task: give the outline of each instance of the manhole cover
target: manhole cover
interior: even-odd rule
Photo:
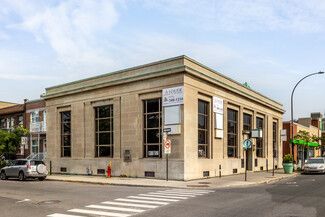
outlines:
[[[211,182],[200,182],[197,184],[211,184]]]
[[[187,187],[211,187],[208,185],[187,185]]]
[[[50,200],[48,201],[42,201],[37,204],[56,204],[60,202],[59,200]]]

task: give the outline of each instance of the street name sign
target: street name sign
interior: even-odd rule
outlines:
[[[164,127],[163,132],[171,132],[171,128],[165,128]]]

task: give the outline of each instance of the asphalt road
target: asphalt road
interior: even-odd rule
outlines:
[[[51,217],[100,216],[114,216],[118,217],[135,216],[143,217],[162,216],[192,217],[215,216],[298,216],[325,216],[325,175],[303,175],[294,178],[271,184],[245,188],[217,189],[212,192],[201,189],[178,189],[156,188],[129,187],[48,181],[41,182],[36,180],[20,182],[16,180],[0,181],[0,200],[1,208],[0,217],[22,217],[26,216],[41,217],[47,216]]]

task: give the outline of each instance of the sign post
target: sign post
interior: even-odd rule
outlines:
[[[168,182],[168,156],[171,152],[171,141],[167,139],[167,141],[166,139],[164,143],[166,158],[166,179]]]
[[[27,144],[27,139],[29,138],[25,137],[21,137],[21,145],[23,145],[24,159],[25,157],[25,147]]]
[[[243,145],[245,152],[246,159],[245,162],[245,181],[247,181],[247,171],[248,167],[247,169],[248,162],[248,158],[247,149],[252,147],[252,140],[250,139],[245,139],[243,143]]]

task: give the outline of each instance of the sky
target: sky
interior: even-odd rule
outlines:
[[[325,30],[325,1],[319,0],[193,0],[24,0],[0,0],[0,101],[23,103],[23,99],[37,99],[48,87],[106,73],[181,55],[185,55],[241,83],[247,82],[252,89],[282,104],[285,110],[284,121],[290,120],[290,99],[293,88],[298,81],[306,75],[324,70]],[[325,75],[314,75],[301,82],[294,93],[294,118],[309,117],[311,112],[325,112]]]

